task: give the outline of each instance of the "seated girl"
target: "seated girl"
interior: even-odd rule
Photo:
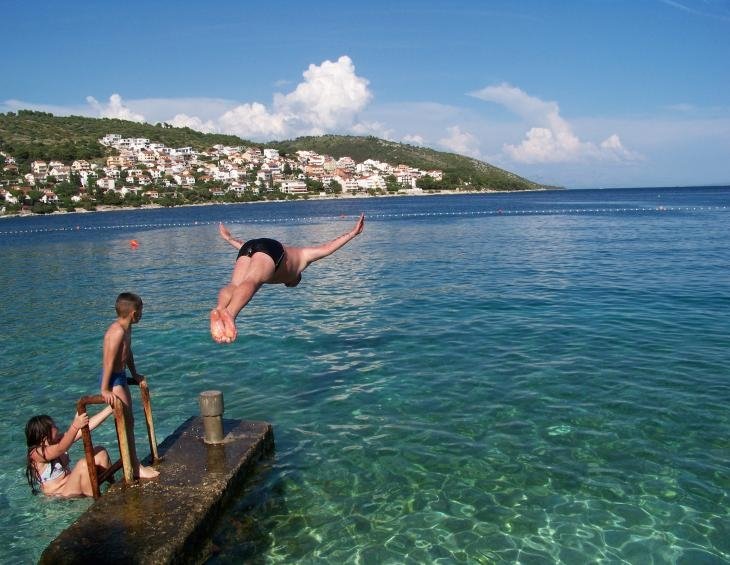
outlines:
[[[104,421],[114,410],[109,406],[91,418],[86,414],[76,414],[72,423],[64,434],[60,434],[52,418],[46,415],[36,415],[27,422],[25,429],[27,448],[27,456],[26,477],[33,493],[42,492],[46,495],[64,497],[93,496],[87,465],[85,458],[80,461],[71,469],[67,451],[74,442],[81,438],[81,428],[88,424],[91,431]],[[110,460],[107,451],[102,447],[95,447],[94,458],[97,469],[104,470],[110,467]]]

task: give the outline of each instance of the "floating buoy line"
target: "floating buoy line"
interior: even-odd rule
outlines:
[[[373,213],[367,215],[367,219],[400,219],[428,217],[469,217],[492,216],[536,216],[646,213],[680,213],[728,211],[728,206],[693,206],[689,207],[673,206],[654,207],[596,208],[566,208],[517,210],[501,209],[493,210],[387,213]],[[0,231],[0,235],[18,235],[36,233],[144,229],[204,226],[218,224],[219,220],[204,221],[194,220],[186,222],[161,222],[120,224],[89,226],[67,226],[34,228]],[[358,215],[348,216],[332,216],[290,217],[264,219],[226,220],[226,224],[264,224],[313,223],[356,218]]]

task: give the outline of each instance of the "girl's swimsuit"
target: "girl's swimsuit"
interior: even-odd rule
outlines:
[[[285,254],[283,245],[277,240],[266,238],[259,238],[250,240],[244,243],[239,250],[237,258],[244,256],[250,257],[257,252],[261,252],[271,257],[274,262],[276,271],[284,258]]]
[[[46,464],[43,470],[39,475],[39,480],[41,484],[61,477],[65,475],[65,470],[63,466],[58,459],[54,459]]]

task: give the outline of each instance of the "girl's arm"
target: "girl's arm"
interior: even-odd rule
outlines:
[[[104,409],[90,418],[88,420],[89,429],[93,430],[101,424],[107,417],[113,413],[113,408],[110,406],[106,406]],[[80,428],[76,433],[73,442],[78,441],[82,436]]]
[[[41,446],[35,450],[43,460],[48,461],[52,460],[64,454],[76,440],[76,437],[80,429],[87,425],[89,421],[88,414],[81,415],[77,413],[69,428],[58,443]]]

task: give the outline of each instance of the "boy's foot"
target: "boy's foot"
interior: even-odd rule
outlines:
[[[158,477],[160,473],[152,467],[144,466],[140,465],[136,474],[137,478],[144,479],[152,479]]]

